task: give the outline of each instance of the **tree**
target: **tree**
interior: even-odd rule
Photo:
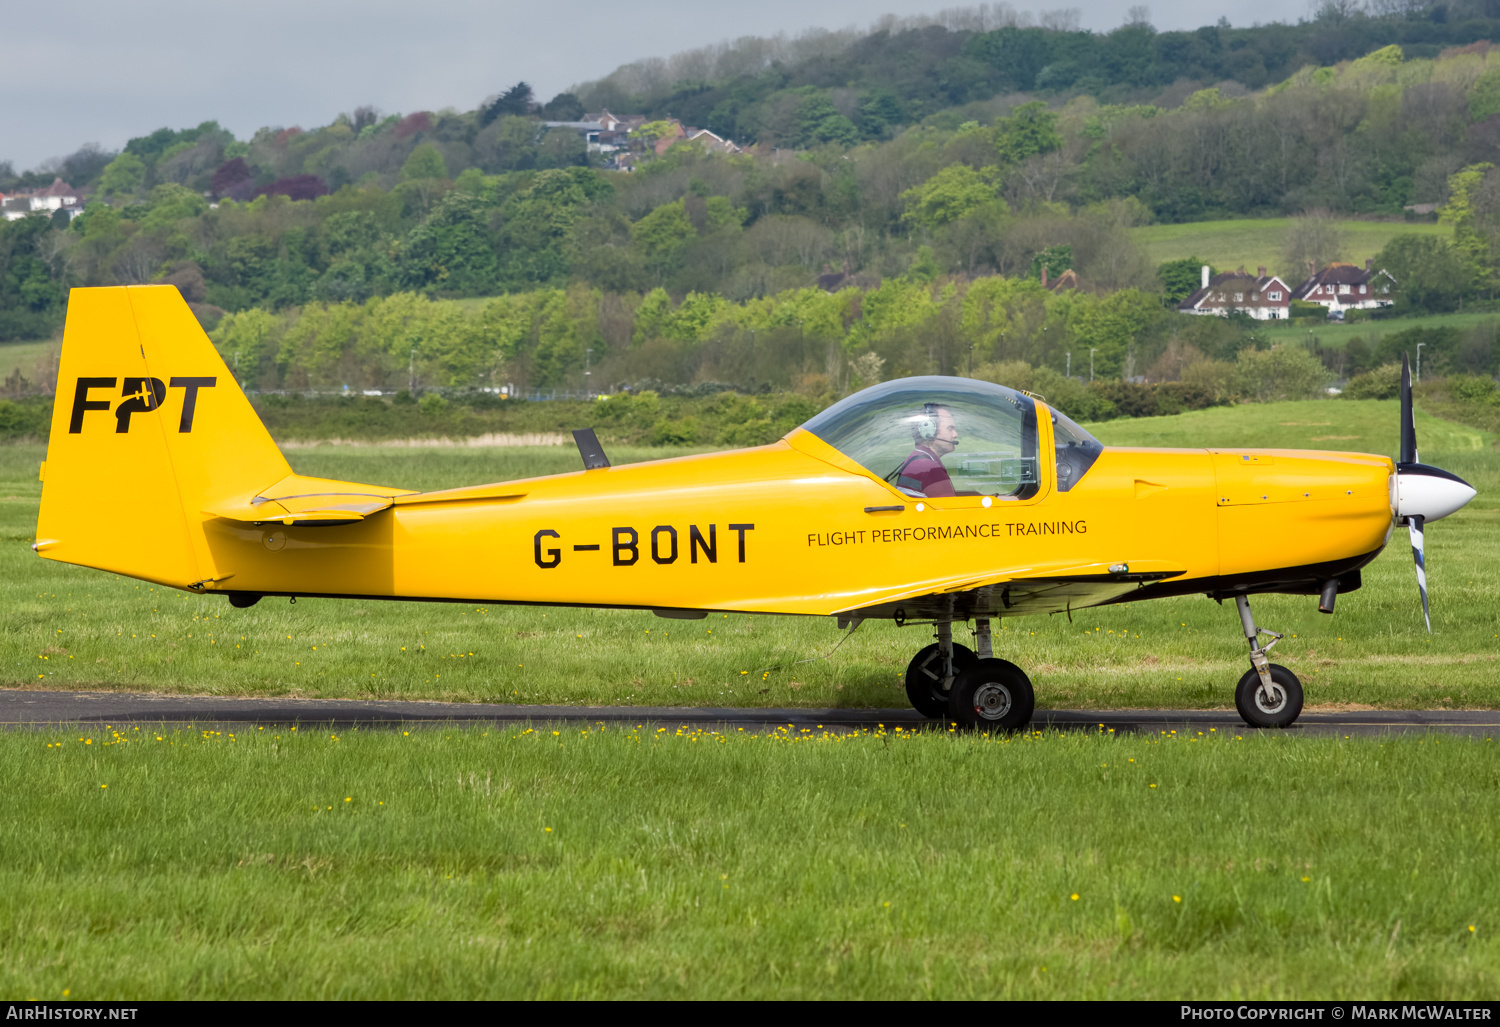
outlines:
[[[258,188],[253,192],[253,197],[283,195],[295,201],[309,201],[328,194],[329,190],[321,178],[311,173],[281,178],[270,184]]]
[[[1072,247],[1068,245],[1053,245],[1037,253],[1033,259],[1030,272],[1032,277],[1040,279],[1043,267],[1047,270],[1049,280],[1054,280],[1065,271],[1072,269],[1074,260]]]
[[[448,171],[441,155],[435,146],[430,143],[422,143],[413,150],[403,165],[400,176],[403,181],[448,179]]]
[[[662,273],[673,267],[685,243],[696,235],[681,199],[658,207],[633,225],[631,232],[634,243],[650,267]]]
[[[1397,307],[1408,307],[1427,312],[1441,312],[1455,309],[1464,291],[1465,274],[1462,262],[1448,241],[1429,236],[1399,235],[1392,239],[1375,259],[1374,267],[1386,271],[1396,280]]]
[[[502,94],[488,106],[484,110],[481,116],[481,126],[487,126],[504,115],[521,116],[528,116],[532,114],[536,105],[532,88],[528,83],[521,81]]]
[[[245,159],[241,157],[236,157],[221,165],[215,172],[210,183],[210,190],[215,199],[230,195],[235,188],[251,181],[254,175]]]
[[[585,107],[577,96],[569,92],[565,92],[557,95],[542,108],[542,114],[546,120],[557,121],[577,121],[583,119],[585,112]]]
[[[1058,116],[1049,111],[1044,102],[1032,101],[1014,108],[1009,117],[1001,119],[996,126],[996,149],[1002,161],[1008,163],[1018,163],[1030,157],[1049,152],[1062,146],[1063,140],[1057,129]]]
[[[1495,271],[1490,238],[1482,221],[1480,208],[1492,206],[1485,194],[1492,191],[1485,188],[1487,180],[1491,180],[1494,164],[1480,163],[1465,167],[1448,178],[1449,201],[1437,210],[1441,223],[1453,225],[1453,250],[1462,266],[1463,286],[1493,286]]]
[[[429,218],[409,235],[400,261],[400,276],[403,285],[434,292],[476,294],[494,289],[498,275],[499,263],[488,227],[488,209],[471,195],[454,191],[446,195]]]
[[[908,208],[901,218],[909,223],[932,230],[962,218],[983,206],[998,202],[998,168],[988,168],[978,172],[964,164],[955,164],[943,169],[923,183],[900,194]]]
[[[133,153],[123,152],[105,167],[100,177],[100,191],[105,197],[133,195],[143,183],[146,175],[146,166],[144,161]]]
[[[1262,402],[1314,398],[1323,395],[1331,375],[1319,359],[1300,346],[1277,345],[1267,350],[1247,349],[1240,352],[1233,380],[1236,391],[1244,397]]]
[[[1164,299],[1173,306],[1179,304],[1194,292],[1201,288],[1202,267],[1208,263],[1195,255],[1182,259],[1165,262],[1158,267],[1158,275],[1162,284]],[[1210,277],[1217,273],[1211,266],[1209,272]]]
[[[1292,224],[1284,234],[1282,255],[1284,272],[1290,277],[1298,280],[1339,259],[1344,249],[1344,235],[1327,211],[1308,211],[1292,219]]]
[[[853,122],[841,114],[825,94],[814,91],[798,104],[794,118],[797,134],[795,144],[801,147],[808,147],[820,144],[833,144],[849,147],[858,141],[859,133]]]

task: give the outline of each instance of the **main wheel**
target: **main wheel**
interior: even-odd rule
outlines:
[[[1300,681],[1291,671],[1281,665],[1271,664],[1269,668],[1273,688],[1270,695],[1262,685],[1257,671],[1252,668],[1239,680],[1235,693],[1236,708],[1246,723],[1255,728],[1283,728],[1291,725],[1301,713],[1305,696]]]
[[[979,659],[956,678],[949,695],[949,713],[959,724],[985,731],[1014,731],[1030,723],[1034,710],[1034,689],[1026,674],[1016,665],[1001,659]]]
[[[919,651],[909,664],[905,679],[906,690],[912,706],[925,717],[939,719],[948,715],[948,690],[944,688],[942,660],[937,642]],[[956,643],[952,646],[955,677],[974,664],[977,658],[972,650]]]

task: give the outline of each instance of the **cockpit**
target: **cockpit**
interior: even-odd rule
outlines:
[[[929,376],[899,379],[866,389],[837,403],[802,426],[905,495],[917,498],[977,495],[1025,500],[1037,492],[1041,483],[1036,402],[1025,394],[988,382],[961,378]],[[1068,491],[1087,471],[1103,448],[1092,436],[1062,414],[1050,411],[1057,450],[1058,491]]]

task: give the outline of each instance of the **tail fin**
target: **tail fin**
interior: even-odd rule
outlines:
[[[264,489],[291,473],[287,463],[175,286],[135,286],[71,290],[46,464],[35,548],[45,558],[102,569],[176,587],[189,587],[219,578],[203,532],[203,509]]]

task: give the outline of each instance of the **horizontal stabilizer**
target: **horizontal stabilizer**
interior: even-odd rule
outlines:
[[[241,500],[234,500],[203,509],[205,515],[253,524],[272,523],[304,527],[333,526],[355,522],[391,507],[398,496],[412,495],[409,491],[293,475],[289,475],[257,495]]]

